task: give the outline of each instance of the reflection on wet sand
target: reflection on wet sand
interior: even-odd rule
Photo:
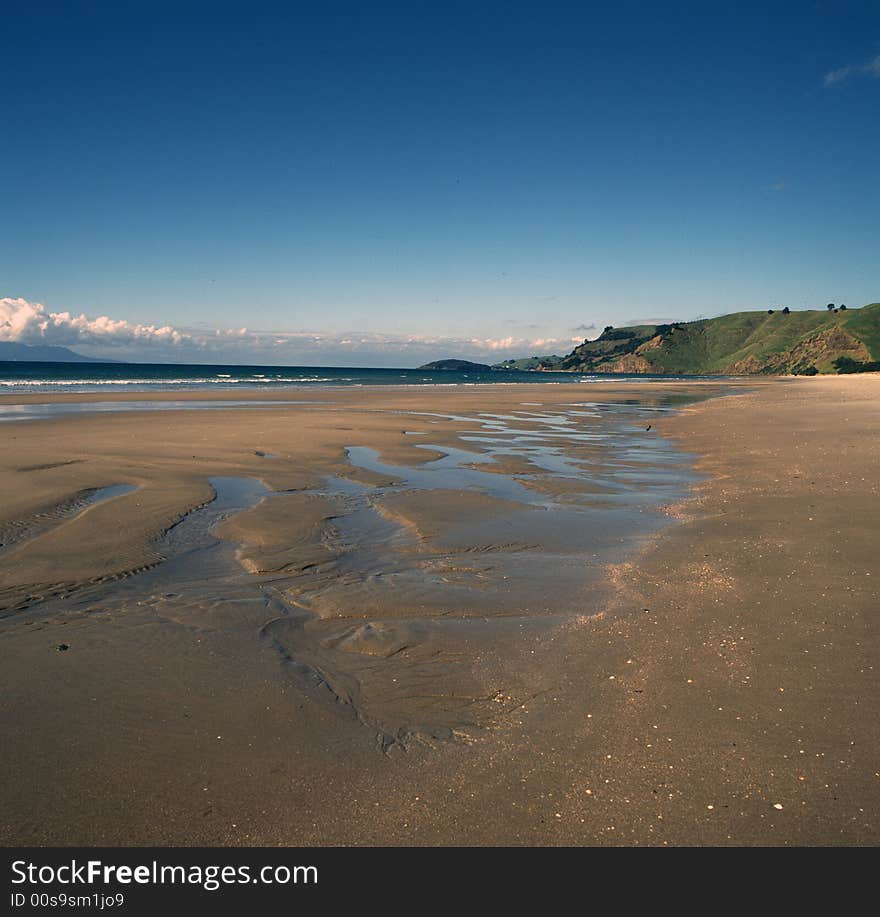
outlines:
[[[376,730],[383,748],[476,733],[545,688],[553,675],[523,656],[526,634],[574,619],[585,620],[602,609],[599,582],[605,564],[615,561],[664,522],[658,507],[680,498],[692,476],[683,457],[661,439],[645,435],[643,419],[669,406],[631,404],[623,411],[603,416],[600,428],[585,429],[584,416],[594,424],[599,412],[581,410],[582,405],[542,414],[455,416],[461,440],[483,451],[424,442],[416,447],[438,456],[416,466],[389,464],[372,448],[352,445],[346,450],[350,464],[387,483],[372,486],[335,476],[316,495],[338,507],[319,534],[328,557],[274,585],[295,610],[278,616],[268,629],[274,647],[293,670],[306,662],[330,693]],[[518,475],[498,474],[493,466],[511,459],[524,462],[530,470]],[[557,496],[550,485],[561,474],[585,486]],[[300,501],[309,497],[299,494],[275,499]]]
[[[349,472],[326,476],[321,487],[276,493],[254,477],[212,477],[213,499],[167,530],[156,547],[164,562],[118,581],[89,584],[30,610],[46,615],[72,608],[98,608],[109,617],[149,608],[155,621],[189,629],[240,631],[243,647],[256,635],[267,656],[299,691],[366,725],[384,751],[455,738],[469,740],[553,685],[553,668],[535,660],[534,638],[545,630],[602,612],[601,572],[665,522],[660,507],[681,498],[693,477],[684,456],[646,428],[652,418],[677,406],[669,397],[648,396],[612,404],[527,405],[509,413],[426,415],[454,424],[458,445],[418,441],[426,461],[413,464],[390,464],[373,448],[351,442],[346,451]]]

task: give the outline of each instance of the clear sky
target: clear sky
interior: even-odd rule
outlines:
[[[749,308],[823,306],[829,300],[855,306],[880,299],[880,4],[874,2],[623,3],[407,3],[15,4],[4,11],[0,200],[0,340],[67,344],[84,353],[140,359],[405,366],[444,356],[501,358],[567,350],[605,325],[648,319],[686,319]]]

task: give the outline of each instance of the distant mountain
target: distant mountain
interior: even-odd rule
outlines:
[[[537,368],[543,370],[612,373],[681,374],[805,374],[880,371],[880,302],[857,309],[848,309],[844,306],[822,310],[741,312],[699,321],[617,328],[607,327],[597,339],[584,342],[563,358],[543,357]]]
[[[498,370],[519,371],[529,371],[541,368],[545,364],[550,364],[559,362],[564,358],[558,355],[551,355],[542,357],[534,356],[529,358],[509,359],[495,365],[491,368]]]
[[[48,346],[30,345],[13,342],[0,342],[0,361],[37,362],[87,362],[91,363],[118,362],[110,360],[103,360],[82,355],[62,346]]]
[[[418,367],[419,370],[434,371],[480,372],[488,372],[492,370],[492,367],[486,364],[477,363],[465,360],[455,359],[444,359],[437,361],[431,362]]]

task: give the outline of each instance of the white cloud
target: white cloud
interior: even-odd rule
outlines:
[[[52,312],[45,305],[20,298],[0,298],[0,341],[67,346],[90,355],[121,359],[203,363],[218,362],[243,362],[296,365],[375,365],[398,366],[414,365],[443,357],[456,357],[493,362],[509,357],[568,351],[582,339],[574,337],[464,337],[394,334],[358,331],[334,333],[307,330],[287,331],[272,330],[189,328],[140,324],[104,316],[93,318],[64,311]]]
[[[172,327],[137,324],[104,316],[90,319],[83,314],[74,315],[69,312],[50,312],[43,304],[30,302],[22,298],[8,298],[0,298],[0,341],[12,341],[20,343],[69,346],[74,345],[130,346],[134,344],[141,346],[158,345],[165,347],[177,346],[186,342],[188,337]]]
[[[879,54],[866,63],[858,66],[852,65],[847,65],[830,71],[824,75],[823,80],[825,87],[831,87],[842,84],[854,75],[862,74],[880,79],[880,56]]]
[[[880,79],[880,55],[878,55],[862,67],[862,72]]]
[[[630,326],[649,325],[660,325],[673,324],[682,320],[668,317],[644,317],[642,318],[633,318],[629,319],[619,327],[625,328]]]
[[[852,67],[848,66],[845,66],[828,72],[825,75],[823,79],[825,86],[829,87],[844,82],[852,72]]]

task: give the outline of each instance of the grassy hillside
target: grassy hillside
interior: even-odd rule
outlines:
[[[595,341],[587,341],[558,362],[550,357],[540,368],[600,372],[763,374],[794,373],[808,374],[846,372],[880,369],[880,302],[857,309],[826,310],[741,312],[710,319],[665,325],[607,328]]]
[[[541,368],[543,364],[558,364],[563,358],[557,355],[552,355],[543,357],[535,356],[529,358],[509,359],[494,365],[492,369],[524,371],[535,370]]]

